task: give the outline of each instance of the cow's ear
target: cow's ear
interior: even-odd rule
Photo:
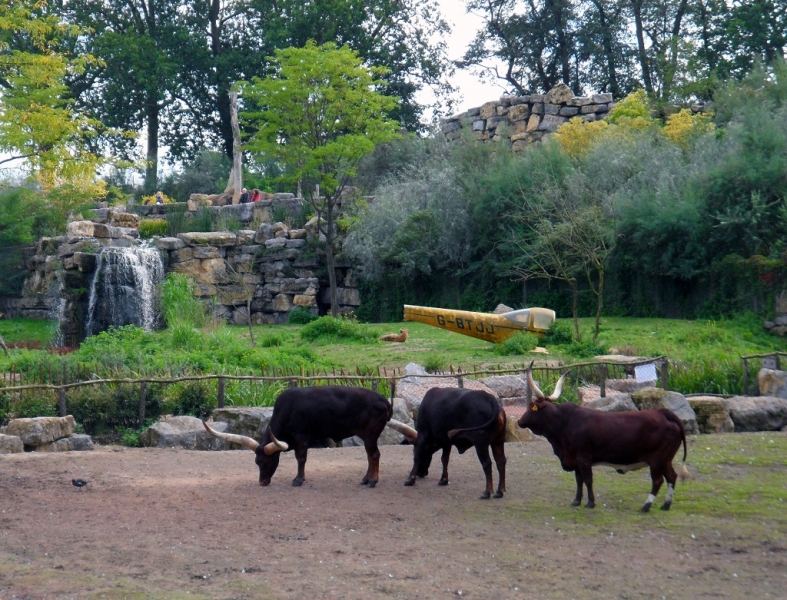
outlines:
[[[536,402],[531,402],[529,406],[529,409],[534,412],[538,410],[538,406]]]

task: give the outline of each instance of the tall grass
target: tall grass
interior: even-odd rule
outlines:
[[[305,325],[300,332],[300,337],[305,341],[327,344],[339,341],[351,341],[367,343],[375,342],[380,335],[378,330],[349,319],[343,318],[339,319],[329,316],[325,316]]]
[[[177,324],[195,327],[203,327],[207,321],[207,313],[205,308],[193,294],[193,283],[186,275],[175,273],[170,273],[162,284],[161,295],[162,312],[166,323],[171,327]]]

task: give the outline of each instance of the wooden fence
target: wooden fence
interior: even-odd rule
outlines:
[[[0,394],[7,393],[19,398],[24,392],[40,390],[54,391],[58,399],[58,415],[68,415],[67,391],[84,386],[107,385],[136,385],[140,387],[139,422],[144,424],[147,389],[148,384],[176,384],[182,382],[216,380],[217,407],[225,407],[225,389],[228,381],[245,381],[266,384],[284,384],[289,387],[327,385],[354,385],[369,388],[394,397],[398,381],[408,377],[401,368],[356,369],[355,373],[342,370],[321,371],[302,369],[297,372],[291,369],[261,371],[261,375],[247,374],[139,375],[133,376],[97,377],[96,373],[101,371],[120,375],[124,370],[128,375],[130,370],[119,366],[79,365],[67,367],[64,362],[62,369],[23,369],[13,368],[3,376],[6,386],[0,386]],[[564,373],[570,372],[566,385],[576,387],[589,384],[600,385],[601,397],[606,397],[606,380],[630,377],[636,366],[653,363],[657,366],[659,383],[663,389],[669,389],[669,361],[663,356],[632,362],[594,361],[568,365],[544,363],[533,365],[533,375],[543,389],[548,389]],[[459,388],[464,387],[464,380],[503,375],[523,375],[529,367],[523,363],[521,367],[476,368],[466,369],[450,366],[446,372],[414,376],[421,380],[455,378]]]
[[[779,351],[765,354],[754,354],[742,356],[741,359],[743,363],[743,395],[750,395],[749,384],[749,377],[750,361],[760,360],[760,368],[765,368],[775,370],[781,370],[781,357],[787,357],[787,352],[777,352]]]

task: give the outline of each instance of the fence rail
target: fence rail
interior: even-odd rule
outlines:
[[[776,370],[781,370],[781,357],[787,357],[787,352],[776,351],[771,353],[744,355],[740,357],[743,363],[743,391],[744,395],[748,395],[750,391],[749,388],[749,365],[750,361],[757,360],[761,360],[761,367]]]

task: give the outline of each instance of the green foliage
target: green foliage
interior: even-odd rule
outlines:
[[[169,273],[161,287],[161,299],[162,313],[167,324],[172,327],[177,324],[195,327],[201,327],[206,323],[207,317],[205,307],[193,295],[193,283],[185,274]]]
[[[506,356],[512,356],[528,354],[539,345],[539,339],[536,334],[528,332],[520,332],[513,335],[506,339],[502,343],[494,345],[494,352],[499,355]]]
[[[378,331],[353,320],[328,316],[323,316],[303,326],[300,332],[301,339],[308,342],[323,344],[333,343],[339,341],[370,342],[376,340],[380,335]]]
[[[577,342],[573,342],[565,347],[565,352],[575,357],[582,359],[592,358],[594,356],[608,354],[607,348],[604,346],[588,340],[587,341]]]
[[[144,219],[140,222],[139,229],[139,234],[142,239],[148,239],[154,236],[165,236],[169,235],[170,223],[167,219],[155,218],[157,219]]]
[[[19,418],[31,418],[43,416],[57,416],[57,398],[53,391],[46,390],[16,394],[6,393],[0,393],[0,425],[3,425],[12,419]]]
[[[182,382],[169,386],[164,394],[163,403],[166,411],[174,415],[189,415],[204,419],[208,418],[216,406],[216,383],[200,380]]]
[[[557,320],[543,336],[542,341],[545,346],[560,345],[566,345],[571,344],[574,340],[574,335],[572,326],[566,320]]]
[[[90,435],[100,435],[116,430],[122,430],[142,427],[139,421],[140,389],[138,385],[90,385],[69,390],[67,397],[68,412],[83,426],[86,433]],[[148,385],[146,391],[145,414],[148,419],[157,419],[161,413],[161,399],[157,386]]]
[[[165,217],[167,221],[168,227],[167,235],[171,237],[175,237],[180,233],[192,231],[191,224],[191,219],[187,218],[187,206],[173,206],[168,209]]]
[[[189,231],[198,232],[210,232],[214,230],[214,217],[210,207],[200,207],[189,221],[188,224]]]
[[[306,324],[319,319],[318,315],[313,314],[310,310],[305,307],[298,307],[288,312],[288,322],[292,324]]]
[[[445,371],[448,366],[448,362],[444,355],[436,352],[429,352],[424,358],[424,362],[423,366],[426,371],[430,373],[439,373]]]
[[[273,406],[276,399],[287,387],[287,382],[267,382],[263,384],[251,383],[244,381],[231,381],[226,384],[225,391],[225,401],[227,406],[253,406],[260,407]]]
[[[202,150],[193,161],[186,162],[180,171],[174,172],[167,176],[161,186],[162,191],[166,194],[175,198],[182,202],[187,200],[192,193],[212,193],[217,190],[223,189],[226,184],[227,176],[231,168],[231,162],[225,153],[214,151]]]

